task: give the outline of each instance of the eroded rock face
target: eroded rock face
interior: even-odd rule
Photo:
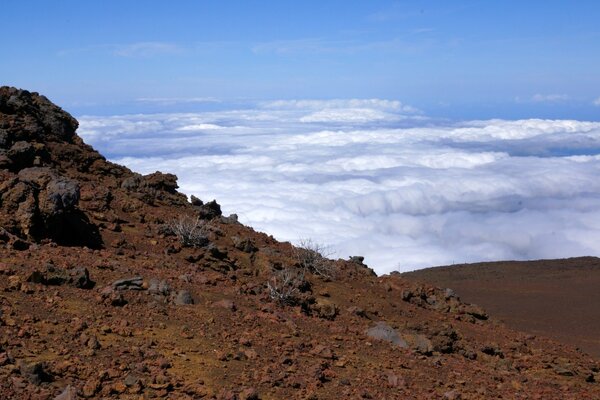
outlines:
[[[19,141],[65,141],[70,142],[74,136],[79,123],[72,116],[51,102],[47,98],[36,93],[9,87],[0,87],[0,143],[4,143],[5,148],[7,144],[11,145]]]
[[[80,196],[80,183],[64,175],[58,171],[53,163],[47,144],[67,146],[74,141],[77,121],[43,96],[14,88],[0,87],[0,224],[12,233],[23,239],[34,241],[48,238],[65,245],[85,245],[91,247],[100,247],[101,241],[98,230],[78,207]]]

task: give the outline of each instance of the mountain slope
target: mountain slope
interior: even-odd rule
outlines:
[[[120,398],[303,399],[375,398],[379,399],[600,398],[600,386],[594,381],[599,367],[596,361],[558,342],[513,331],[493,320],[481,308],[461,302],[453,292],[411,282],[400,276],[377,277],[358,257],[336,261],[323,259],[311,249],[299,249],[238,223],[235,216],[223,217],[216,202],[205,203],[177,192],[176,176],[158,173],[142,176],[106,160],[76,136],[77,121],[39,94],[2,86],[0,96],[0,398],[23,399]]]
[[[424,281],[444,287],[450,287],[456,290],[463,299],[484,306],[488,311],[511,327],[536,334],[543,334],[580,348],[596,357],[600,357],[600,316],[597,311],[600,300],[600,259],[593,257],[583,257],[561,260],[545,260],[521,262],[506,262],[482,263],[431,268],[403,274],[405,278]]]

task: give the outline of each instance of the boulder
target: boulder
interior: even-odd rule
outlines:
[[[77,208],[80,197],[80,188],[78,182],[60,175],[56,170],[45,167],[32,167],[23,169],[0,185],[0,197],[2,201],[0,205],[0,223],[19,237],[34,241],[39,241],[47,238],[64,245],[85,246],[96,248],[101,246],[102,242],[98,227],[91,223],[85,214]]]
[[[220,205],[214,200],[195,208],[198,208],[199,215],[201,219],[210,220],[217,217],[221,217],[222,213]]]
[[[21,375],[34,385],[39,385],[44,382],[52,382],[52,377],[46,370],[46,365],[41,362],[37,362],[27,363],[21,360],[18,364]]]
[[[78,398],[77,394],[77,390],[70,385],[68,385],[60,394],[55,397],[54,396],[54,400],[77,400]]]
[[[174,304],[179,305],[187,305],[194,304],[194,301],[190,292],[186,290],[179,290],[175,296],[174,301],[173,299]]]
[[[388,342],[402,348],[409,348],[408,343],[391,327],[387,323],[383,322],[378,322],[376,325],[370,328],[366,332],[367,336],[372,339]]]
[[[23,141],[18,141],[12,145],[6,154],[9,159],[10,159],[12,168],[11,169],[18,171],[22,169],[33,165],[35,158],[36,154],[34,146],[30,143]]]
[[[177,180],[177,176],[173,174],[167,173],[163,173],[158,171],[151,174],[145,175],[143,178],[143,182],[145,186],[158,190],[165,191],[171,193],[176,193],[176,189],[178,188]]]

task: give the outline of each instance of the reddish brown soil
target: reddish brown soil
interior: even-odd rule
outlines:
[[[434,285],[453,288],[463,300],[481,305],[492,315],[515,329],[551,337],[555,339],[578,347],[592,355],[600,358],[600,259],[592,257],[584,257],[559,260],[545,260],[522,262],[501,262],[460,265],[431,268],[403,274],[404,277],[428,282]]]
[[[166,174],[139,175],[107,161],[75,135],[76,121],[40,96],[10,88],[0,89],[0,399],[64,399],[87,398],[118,399],[447,399],[600,399],[599,362],[568,346],[541,336],[536,337],[507,328],[478,307],[460,301],[451,293],[398,276],[378,277],[359,260],[318,260],[329,278],[303,267],[301,251],[221,215],[216,204],[189,203],[176,189],[176,177]],[[201,220],[209,242],[187,247],[166,227],[181,215]],[[304,276],[293,281],[288,303],[276,302],[269,289],[283,271]]]

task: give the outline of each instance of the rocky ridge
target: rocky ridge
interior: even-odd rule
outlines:
[[[3,86],[0,92],[0,398],[23,399],[129,398],[226,399],[478,399],[489,398],[566,399],[600,398],[600,386],[595,382],[600,367],[595,359],[551,340],[510,330],[488,316],[482,308],[462,302],[453,291],[408,281],[397,275],[378,277],[357,256],[347,260],[327,260],[310,249],[299,249],[238,223],[236,215],[224,217],[217,202],[207,202],[178,193],[176,176],[158,172],[143,176],[106,160],[76,135],[77,121],[42,95]]]

